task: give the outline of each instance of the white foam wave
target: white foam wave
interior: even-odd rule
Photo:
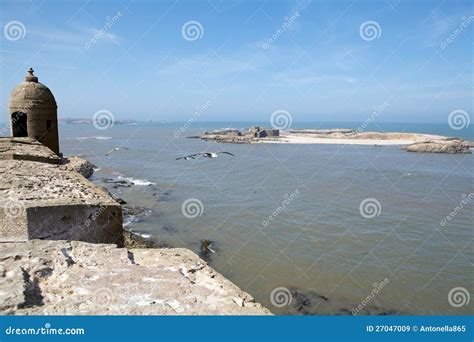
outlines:
[[[134,234],[135,234],[142,237],[147,239],[151,237],[151,235],[149,234],[134,232]]]
[[[141,233],[136,231],[132,229],[130,229],[126,230],[134,234],[144,238],[147,239],[149,239],[151,236],[151,234]],[[124,222],[123,226],[124,228],[130,224],[130,223],[126,225]]]
[[[126,215],[128,216],[124,216],[123,221],[123,225],[122,223],[123,228],[125,228],[135,223],[140,222],[140,219],[133,215]]]
[[[156,185],[156,183],[148,181],[148,180],[135,179],[132,177],[125,177],[120,175],[116,178],[120,180],[125,180],[133,184],[134,185],[141,186]]]
[[[85,137],[67,137],[66,139],[83,140],[93,139],[100,140],[107,140],[113,138],[109,136],[87,136]]]

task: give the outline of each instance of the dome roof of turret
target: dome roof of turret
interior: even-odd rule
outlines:
[[[16,108],[57,108],[57,104],[53,95],[49,88],[43,84],[39,82],[37,77],[33,74],[34,70],[30,68],[25,78],[25,80],[14,88],[10,96],[9,103],[9,107]]]

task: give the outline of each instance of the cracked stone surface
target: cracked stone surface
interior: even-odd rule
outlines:
[[[69,170],[61,170],[58,166],[45,163],[15,160],[8,160],[0,162],[0,198],[12,196],[21,201],[24,201],[25,206],[63,204],[79,204],[86,203],[91,205],[98,204],[117,204],[106,191],[96,186],[77,173]]]
[[[54,152],[33,138],[25,137],[0,137],[0,160],[27,160],[53,164],[61,164],[61,158],[57,156]]]
[[[23,243],[0,243],[0,310],[1,314],[32,315],[78,315],[82,314],[115,315],[215,315],[269,315],[269,311],[212,268],[190,250],[180,248],[164,249],[131,249],[119,248],[111,244],[94,244],[76,241],[55,241],[31,240]]]

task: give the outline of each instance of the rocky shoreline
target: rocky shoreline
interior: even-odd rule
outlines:
[[[0,243],[0,310],[3,315],[269,315],[269,311],[259,304],[248,294],[229,281],[189,250],[181,248],[118,248],[112,244],[96,244],[74,241],[31,240],[23,243]]]
[[[455,139],[451,140],[447,139],[442,141],[428,141],[415,143],[402,147],[402,151],[403,150],[410,152],[417,152],[438,153],[442,153],[455,154],[459,153],[464,154],[472,154],[471,149],[473,146],[472,142],[467,142],[463,140],[459,139]]]
[[[0,310],[3,315],[74,315],[82,314],[139,315],[147,314],[168,315],[269,315],[271,312],[211,267],[201,258],[189,249],[164,247],[123,228],[122,213],[139,216],[143,214],[142,208],[131,206],[123,207],[124,201],[86,179],[94,173],[94,165],[79,157],[60,158],[47,148],[31,138],[0,138],[0,260]]]
[[[384,146],[391,145],[401,145],[403,150],[410,152],[462,154],[471,154],[471,148],[474,147],[474,142],[459,138],[436,135],[416,133],[390,132],[362,132],[350,129],[294,129],[283,132],[270,128],[262,128],[257,126],[241,131],[234,129],[217,130],[210,132],[206,132],[198,136],[191,136],[187,138],[197,138],[208,141],[215,141],[221,143],[236,143],[241,144],[264,143],[309,144],[335,144],[358,145]]]
[[[73,171],[77,172],[83,176],[88,179],[92,176],[96,167],[95,165],[88,161],[84,159],[77,156],[72,156],[67,158],[63,158],[62,161],[63,167],[62,165],[61,169],[66,170]]]

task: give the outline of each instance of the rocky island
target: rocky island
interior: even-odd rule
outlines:
[[[277,129],[271,128],[263,128],[257,126],[241,131],[234,129],[217,130],[210,132],[206,132],[199,136],[194,136],[188,137],[216,141],[222,143],[275,143],[298,144],[338,144],[361,145],[374,145],[378,146],[387,145],[402,145],[402,149],[406,151],[413,152],[450,153],[450,154],[461,153],[465,153],[470,154],[474,143],[463,139],[436,135],[417,133],[391,132],[362,132],[357,130],[347,129],[293,129],[283,132]]]

